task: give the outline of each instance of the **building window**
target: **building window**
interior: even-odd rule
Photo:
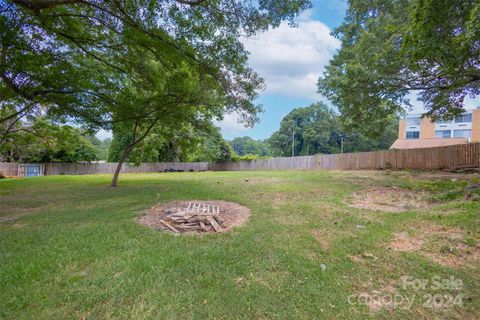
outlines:
[[[470,113],[468,114],[464,114],[455,118],[455,123],[471,123],[472,121],[472,114]]]
[[[454,130],[454,137],[458,137],[469,138],[471,137],[471,130],[467,129],[469,130]]]
[[[453,122],[453,120],[448,120],[438,119],[434,122],[437,124],[449,124]]]
[[[407,131],[406,134],[406,139],[419,139],[419,131]]]
[[[406,121],[406,123],[408,126],[419,125],[420,125],[420,117],[408,117]]]
[[[438,138],[450,138],[451,136],[451,130],[436,130],[435,133],[435,137]]]

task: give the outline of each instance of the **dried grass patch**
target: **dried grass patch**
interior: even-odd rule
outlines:
[[[406,252],[416,252],[444,266],[449,267],[457,268],[466,266],[471,267],[479,264],[480,260],[480,244],[476,239],[474,245],[469,245],[465,243],[467,235],[465,231],[457,227],[449,228],[436,225],[421,225],[412,229],[410,234],[405,232],[395,233],[393,241],[389,244],[389,248],[395,251]]]
[[[1,216],[0,217],[0,223],[11,221],[14,221],[28,215],[32,214],[32,212],[30,212],[27,210],[26,209],[24,210],[18,209],[19,212],[17,213]],[[25,212],[20,212],[23,211]]]
[[[311,230],[312,236],[317,240],[323,250],[328,250],[331,248],[335,241],[340,240],[344,238],[350,237],[354,237],[354,233],[350,231],[346,230],[338,230],[323,228],[318,229]]]
[[[322,250],[329,250],[331,246],[331,240],[333,236],[331,233],[322,229],[316,229],[311,231],[312,234],[318,242],[319,243]]]
[[[249,185],[276,185],[281,184],[288,183],[288,180],[283,178],[273,177],[254,177],[250,178],[246,178],[241,180],[242,181]]]
[[[271,207],[275,209],[279,209],[290,202],[296,202],[311,201],[316,199],[320,199],[326,195],[327,191],[318,188],[314,190],[298,191],[288,191],[256,192],[249,195],[249,199],[250,198],[257,201],[264,201],[270,203]]]
[[[390,248],[393,250],[398,251],[416,251],[420,250],[423,244],[424,240],[420,237],[416,237],[410,236],[405,232],[400,232],[402,233],[396,233],[395,236],[394,241],[390,244]]]
[[[372,210],[377,211],[396,212],[400,212],[413,209],[419,209],[428,207],[429,205],[426,199],[426,193],[422,192],[402,189],[395,187],[376,187],[374,188],[366,189],[359,192],[355,192],[350,195],[348,201],[350,206],[355,208]]]

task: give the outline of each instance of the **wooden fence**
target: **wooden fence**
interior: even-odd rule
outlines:
[[[297,157],[282,157],[263,159],[251,160],[222,162],[212,163],[211,168],[212,171],[239,171],[248,170],[252,171],[259,170],[311,170],[318,169],[317,160],[318,156],[301,156]]]
[[[156,163],[145,163],[138,166],[123,165],[121,173],[144,172],[158,172],[170,169],[189,171],[203,171],[208,170],[217,171],[268,170],[338,170],[399,169],[446,169],[468,167],[480,167],[480,143],[472,143],[468,144],[419,149],[394,150],[341,154],[291,157],[283,157],[245,161],[236,161],[212,163],[204,162],[178,162]],[[45,175],[53,175],[100,174],[104,173],[113,174],[117,163],[46,163],[45,168]],[[0,172],[7,176],[19,176],[18,163],[0,163]]]
[[[340,154],[293,157],[286,157],[245,161],[215,163],[211,164],[211,170],[216,171],[266,170],[337,170],[386,169],[390,168],[395,169],[443,169],[467,167],[480,167],[480,143],[471,143],[467,144],[430,148],[380,151]]]
[[[19,176],[19,163],[5,162],[0,162],[0,173],[5,176],[10,177],[15,177]]]
[[[44,167],[45,168],[44,175],[71,175],[94,174],[113,174],[118,163],[46,163]],[[134,166],[123,163],[121,171],[122,173],[145,172],[159,172],[170,169],[189,171],[204,171],[209,170],[209,162],[166,162],[162,163],[144,163],[139,166]],[[6,176],[23,176],[22,171],[18,167],[25,165],[17,163],[0,162],[0,171]]]
[[[68,175],[89,174],[113,174],[117,166],[117,163],[47,163],[45,169],[45,175],[55,175],[64,174]],[[161,172],[167,169],[171,169],[189,171],[204,171],[209,170],[209,162],[164,162],[162,163],[143,163],[138,166],[123,164],[121,171],[123,173],[157,172]]]

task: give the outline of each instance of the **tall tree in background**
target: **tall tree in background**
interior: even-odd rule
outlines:
[[[304,108],[297,108],[293,110],[286,116],[282,119],[280,129],[272,134],[269,140],[270,147],[275,155],[286,156],[292,155],[293,134],[295,137],[294,152],[296,156],[301,155],[308,155],[322,153],[334,153],[339,149],[336,147],[339,134],[339,126],[337,121],[335,112],[320,102]]]
[[[0,161],[42,162],[64,162],[68,163],[77,162],[89,162],[98,160],[98,150],[93,144],[89,135],[82,130],[66,125],[58,125],[42,117],[37,117],[30,122],[26,123],[23,122],[12,128],[9,135],[5,136],[4,142],[0,146]]]
[[[0,0],[0,69],[1,121],[16,121],[32,113],[40,106],[46,109],[47,115],[65,121],[76,121],[91,128],[110,130],[118,125],[130,132],[130,141],[123,151],[110,186],[116,186],[122,162],[126,160],[135,147],[153,131],[168,132],[177,127],[199,124],[221,117],[226,112],[237,112],[246,125],[255,123],[260,107],[252,102],[263,87],[263,82],[256,73],[247,66],[247,52],[239,39],[279,25],[282,20],[292,21],[303,10],[311,6],[308,0],[271,1],[205,0],[136,0],[119,1],[73,0],[66,1],[46,0],[42,1]]]
[[[101,140],[94,135],[90,134],[84,137],[93,145],[97,157],[99,161],[100,160],[106,161],[108,156],[108,151],[111,143],[111,139],[107,138],[103,140]]]
[[[129,156],[127,161],[131,163],[138,164],[142,162],[171,162],[180,161],[184,162],[193,161],[205,161],[210,162],[230,160],[234,154],[231,148],[221,135],[219,129],[211,124],[202,128],[192,126],[181,128],[177,128],[167,134],[164,131],[160,133],[155,130],[140,143],[139,147],[134,150]],[[128,131],[115,130],[110,148],[108,162],[117,162],[123,150],[130,140]]]
[[[273,133],[269,140],[270,147],[274,155],[279,156],[291,156],[292,152],[293,132],[295,132],[295,141],[294,150],[296,156],[303,155],[325,154],[340,153],[342,140],[343,140],[343,152],[356,152],[365,151],[384,150],[388,149],[397,138],[398,122],[398,118],[390,115],[387,119],[387,125],[383,133],[378,137],[374,139],[368,137],[361,132],[354,130],[343,130],[337,113],[322,103],[316,103],[307,107],[294,109],[286,116],[282,120],[279,131]]]
[[[237,155],[242,156],[247,155],[268,156],[272,155],[267,142],[260,140],[255,140],[250,137],[246,136],[244,137],[237,137],[232,140],[229,143]]]
[[[200,137],[199,142],[196,147],[191,150],[188,156],[187,160],[192,161],[204,161],[208,162],[225,161],[233,160],[231,159],[236,155],[232,148],[229,144],[222,136],[219,128],[213,127],[208,133],[207,133]]]
[[[341,113],[344,125],[349,128],[355,128],[374,136],[380,134],[388,123],[388,116],[399,112],[403,106],[410,105],[409,96],[417,92],[426,109],[425,115],[433,117],[452,117],[464,111],[464,100],[466,96],[474,97],[480,95],[480,2],[476,0],[351,0],[344,22],[332,32],[342,43],[341,49],[335,56],[318,82],[319,92],[329,98]]]

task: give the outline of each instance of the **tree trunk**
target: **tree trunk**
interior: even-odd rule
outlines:
[[[126,160],[133,149],[133,148],[136,143],[134,142],[129,144],[120,157],[116,168],[110,185],[109,188],[115,188],[117,187],[117,183],[120,171],[123,164]]]
[[[158,119],[155,119],[140,137],[137,137],[137,129],[138,123],[135,123],[135,125],[133,129],[132,138],[131,142],[128,145],[125,149],[120,157],[113,177],[110,185],[109,188],[116,188],[117,186],[118,177],[121,170],[122,165],[126,160],[135,146],[143,140],[153,128],[155,124],[156,124]]]

